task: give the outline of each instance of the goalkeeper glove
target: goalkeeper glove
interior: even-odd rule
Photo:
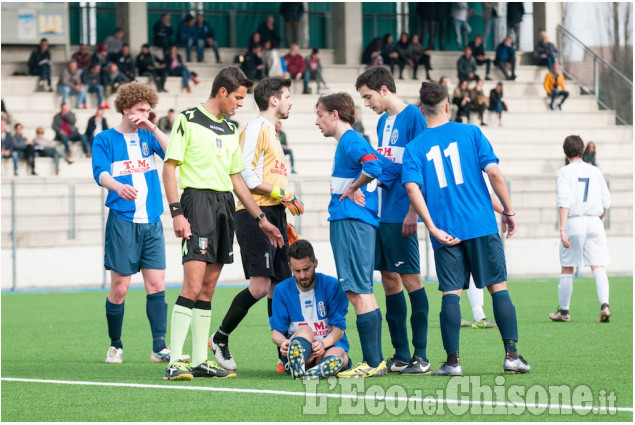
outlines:
[[[287,231],[288,241],[289,245],[291,245],[295,242],[300,239],[300,238],[295,228],[292,224],[288,223],[287,226]]]
[[[304,206],[302,202],[294,195],[285,191],[285,190],[279,187],[274,186],[273,190],[270,194],[271,197],[278,200],[290,211],[292,215],[296,216],[302,214],[304,211]]]

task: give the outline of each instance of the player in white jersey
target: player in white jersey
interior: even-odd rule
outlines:
[[[608,278],[603,266],[610,264],[605,234],[602,221],[610,205],[610,194],[605,180],[600,170],[596,167],[582,161],[584,144],[580,136],[572,135],[564,139],[563,150],[570,164],[560,169],[557,175],[557,200],[560,222],[560,242],[559,253],[562,269],[558,288],[559,308],[557,312],[548,315],[552,321],[570,322],[569,305],[573,287],[573,277],[574,267],[590,266],[594,274],[601,312],[598,322],[608,322],[611,315],[609,308],[609,285]]]

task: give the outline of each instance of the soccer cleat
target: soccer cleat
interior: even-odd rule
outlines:
[[[285,369],[284,364],[282,361],[283,360],[278,359],[277,368],[277,373],[285,373]]]
[[[522,356],[519,356],[514,359],[510,358],[508,352],[504,361],[503,367],[505,373],[510,373],[514,374],[521,373],[526,373],[530,372],[531,368],[523,358]]]
[[[444,362],[441,368],[433,372],[432,371],[432,375],[441,376],[462,376],[462,368],[460,363],[453,365],[448,364],[450,363]]]
[[[610,312],[609,305],[604,303],[601,309],[601,313],[600,316],[598,320],[598,323],[608,323],[610,319],[611,314]]]
[[[191,372],[194,377],[201,377],[224,378],[234,378],[238,375],[233,371],[222,369],[220,365],[216,361],[207,360],[199,365],[191,368]]]
[[[237,369],[236,364],[230,352],[228,347],[228,343],[221,343],[217,344],[213,341],[215,333],[208,340],[208,346],[210,350],[214,352],[215,357],[217,361],[224,369],[232,371],[236,371]]]
[[[405,368],[399,373],[402,375],[409,375],[428,374],[431,372],[431,368],[429,362],[428,362],[420,356],[414,355],[406,368]]]
[[[403,361],[396,358],[396,355],[393,356],[386,361],[387,371],[390,372],[400,372],[405,368],[407,367],[409,363]]]
[[[361,362],[351,369],[345,371],[339,372],[336,376],[340,378],[360,378],[375,377],[379,377],[383,376],[387,374],[387,369],[386,362],[382,361],[378,366],[374,368],[370,366],[365,362]]]
[[[490,321],[485,318],[484,318],[479,321],[475,322],[470,326],[473,328],[478,329],[482,329],[497,328],[497,327],[496,323]]]
[[[163,380],[184,380],[191,381],[194,376],[192,372],[191,367],[189,364],[179,360],[171,364],[166,368]]]
[[[560,308],[557,312],[549,314],[549,318],[553,321],[558,322],[570,322],[571,318],[569,313],[563,314],[561,309],[560,311]]]
[[[342,356],[328,356],[326,359],[314,367],[307,370],[304,374],[303,379],[320,379],[336,375],[342,368],[344,366],[345,360]]]
[[[115,364],[119,364],[122,363],[123,359],[123,349],[121,348],[117,348],[113,346],[110,346],[107,352],[107,356],[105,360],[105,363]]]
[[[305,362],[303,354],[305,350],[304,349],[301,344],[298,340],[293,340],[289,346],[288,353],[288,360],[289,368],[291,375],[293,379],[303,379],[305,371]]]
[[[169,363],[170,359],[170,349],[166,347],[167,348],[164,348],[158,352],[152,352],[150,361],[153,363]]]
[[[470,327],[474,324],[472,322],[462,317],[461,320],[461,327]]]

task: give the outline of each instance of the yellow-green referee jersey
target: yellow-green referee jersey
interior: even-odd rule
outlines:
[[[234,189],[229,175],[241,172],[245,167],[239,144],[238,134],[234,125],[228,122],[223,118],[218,119],[208,112],[200,103],[197,107],[182,112],[176,116],[164,160],[176,160],[179,166],[180,177],[179,184],[181,189],[187,188],[210,189],[221,192],[228,192]]]

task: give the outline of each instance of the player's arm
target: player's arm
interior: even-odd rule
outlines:
[[[115,179],[111,174],[111,169],[112,163],[103,138],[98,135],[94,140],[92,152],[93,154],[92,161],[93,175],[96,182],[100,185],[111,191],[115,192],[122,198],[128,201],[136,199],[138,190],[132,186],[127,184],[123,184]]]
[[[452,246],[457,244],[461,241],[448,234],[435,226],[428,209],[418,184],[414,182],[406,182],[405,187],[409,197],[412,207],[422,219],[430,234],[442,244],[448,246]]]
[[[408,237],[416,235],[417,229],[418,219],[418,215],[414,208],[410,205],[407,213],[404,219],[402,226],[402,237]]]
[[[189,239],[191,236],[190,224],[183,214],[180,206],[178,194],[178,189],[176,177],[176,170],[178,163],[175,159],[168,159],[164,164],[162,174],[167,201],[169,205],[170,212],[173,218],[173,225],[175,236],[180,238]]]
[[[561,242],[565,248],[569,248],[570,246],[566,232],[566,227],[568,216],[569,208],[565,207],[559,207],[560,232]]]
[[[257,219],[262,216],[258,221],[259,226],[263,232],[267,235],[272,245],[281,248],[284,246],[284,240],[278,228],[269,222],[255,202],[240,173],[230,174],[230,176],[234,190],[234,192],[239,199],[253,218]]]
[[[145,130],[149,131],[156,137],[164,152],[166,151],[169,139],[167,135],[160,130],[160,128],[141,115],[130,115],[129,118],[131,122],[136,128]]]
[[[361,145],[363,150],[355,150],[349,152],[349,156],[353,157],[362,164],[362,172],[358,178],[350,185],[345,189],[339,200],[342,201],[346,198],[348,198],[360,205],[365,206],[364,196],[360,189],[367,184],[373,181],[376,177],[380,175],[382,171],[382,162],[373,149],[366,145]]]
[[[276,346],[280,347],[280,351],[283,356],[287,356],[288,354],[288,349],[290,344],[290,340],[287,339],[282,333],[275,329],[273,329],[272,332],[272,340]]]
[[[502,227],[503,233],[507,232],[507,238],[511,237],[516,231],[515,213],[511,201],[505,180],[498,166],[494,165],[486,171],[492,187],[503,207],[502,216]]]
[[[335,326],[331,326],[332,330],[324,339],[313,342],[312,347],[312,354],[318,357],[322,356],[328,348],[332,347],[338,341],[343,337],[345,331]]]
[[[504,208],[503,206],[496,196],[493,195],[495,194],[490,194],[491,199],[494,211],[500,214],[502,214],[504,210]]]

